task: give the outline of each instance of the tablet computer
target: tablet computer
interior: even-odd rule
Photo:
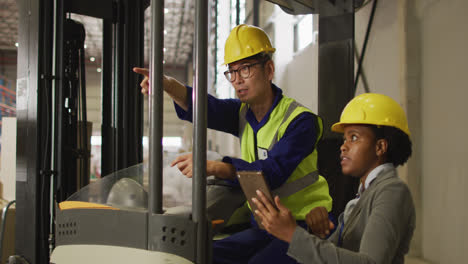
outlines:
[[[237,171],[237,177],[244,193],[251,208],[257,223],[261,229],[264,229],[260,219],[255,213],[257,206],[252,202],[252,198],[259,198],[256,193],[256,190],[259,190],[263,192],[268,200],[276,207],[271,193],[268,184],[267,184],[263,174],[261,171]]]

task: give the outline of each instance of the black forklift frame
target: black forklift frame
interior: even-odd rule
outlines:
[[[17,131],[17,166],[16,189],[17,211],[15,253],[30,263],[48,263],[49,255],[55,244],[54,202],[60,202],[76,190],[66,187],[68,180],[64,174],[67,158],[64,154],[63,135],[68,132],[63,130],[62,112],[64,111],[63,80],[64,72],[63,53],[63,28],[66,13],[75,13],[103,19],[103,64],[102,135],[103,139],[102,151],[109,155],[103,155],[102,166],[103,175],[142,162],[143,108],[143,99],[138,90],[138,77],[131,72],[131,65],[143,65],[143,32],[144,6],[149,4],[148,0],[133,1],[125,0],[116,1],[108,0],[103,1],[81,0],[68,1],[60,0],[21,0],[17,2],[19,11],[18,50],[18,72]]]

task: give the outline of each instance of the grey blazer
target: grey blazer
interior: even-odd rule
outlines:
[[[415,211],[411,194],[406,184],[399,179],[395,168],[388,168],[383,170],[364,192],[348,218],[342,232],[342,245],[337,247],[341,225],[343,225],[343,213],[339,218],[339,224],[335,232],[326,240],[322,240],[297,226],[288,250],[288,255],[292,257],[301,263],[376,263],[380,264],[389,263],[404,263],[404,255],[408,252],[415,225]]]

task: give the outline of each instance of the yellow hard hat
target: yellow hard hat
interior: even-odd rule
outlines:
[[[275,52],[275,48],[272,47],[269,37],[267,35],[261,28],[245,24],[241,24],[232,29],[232,30],[226,41],[225,46],[224,65],[255,55],[262,52],[272,53]]]
[[[366,93],[355,97],[346,105],[341,115],[339,122],[332,125],[331,131],[343,133],[345,124],[364,124],[388,126],[394,127],[399,129],[410,136],[407,119],[404,111],[400,105],[391,98],[385,95],[372,93]]]

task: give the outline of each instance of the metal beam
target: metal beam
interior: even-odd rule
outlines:
[[[338,11],[330,9],[325,9],[327,13],[319,15],[319,68],[318,81],[319,85],[318,90],[318,112],[324,121],[324,136],[318,147],[319,159],[318,161],[321,174],[325,176],[330,186],[330,193],[333,198],[333,213],[337,216],[343,211],[347,202],[354,197],[358,181],[350,177],[344,176],[341,171],[339,155],[339,148],[342,142],[340,135],[331,132],[330,128],[332,124],[339,121],[342,110],[349,100],[353,99],[354,79],[354,12],[346,12],[339,15],[335,15]],[[346,6],[345,10],[353,9],[352,5],[352,1],[348,1],[350,6]],[[329,16],[330,13],[335,14]]]
[[[259,26],[259,0],[253,0],[253,25],[255,26]]]
[[[118,96],[117,101],[117,114],[116,118],[117,128],[117,169],[123,169],[137,164],[143,161],[142,139],[143,135],[143,97],[139,91],[139,76],[132,71],[132,67],[143,65],[144,33],[144,11],[142,1],[124,0],[120,4],[121,11],[118,26],[118,62],[114,66],[116,70],[118,81],[117,91]]]
[[[41,143],[47,136],[47,126],[43,119],[47,113],[45,105],[50,102],[43,94],[50,92],[49,87],[44,87],[45,82],[40,79],[46,65],[50,60],[44,60],[44,55],[50,53],[50,47],[44,47],[45,39],[50,37],[50,27],[52,15],[46,9],[52,10],[51,2],[26,0],[17,1],[19,13],[18,40],[20,44],[18,51],[17,96],[17,131],[16,198],[16,225],[15,253],[31,263],[48,263],[48,245],[47,241],[49,232],[49,192],[50,174],[44,173],[41,166],[43,164],[49,165],[50,160],[46,156],[46,151]],[[43,16],[49,15],[48,20]]]
[[[150,79],[152,80],[149,92],[149,119],[150,123],[149,154],[149,194],[148,215],[151,219],[152,214],[162,214],[162,148],[163,126],[163,104],[164,100],[163,93],[163,62],[164,32],[164,0],[151,0],[151,44]]]
[[[115,17],[113,5],[114,5],[114,0],[101,0],[97,1],[93,0],[81,0],[77,1],[65,1],[65,8],[66,12],[84,15],[93,17],[97,18],[108,19],[112,19]]]
[[[113,69],[114,61],[114,48],[113,50],[114,42],[114,25],[112,20],[104,19],[103,22],[103,29],[102,74],[102,95],[106,95],[102,97],[102,123],[101,127],[102,141],[102,145],[101,152],[106,154],[101,156],[101,175],[107,175],[117,170],[115,151],[115,147],[116,125],[113,116],[115,102],[114,97]]]
[[[196,4],[195,41],[195,67],[194,90],[194,103],[193,122],[194,126],[193,137],[194,142],[193,157],[193,166],[194,170],[192,192],[192,208],[193,220],[197,225],[197,248],[196,263],[211,263],[207,249],[209,244],[207,219],[206,214],[206,157],[207,129],[207,94],[208,76],[207,72],[208,62],[208,0],[198,0]]]
[[[122,0],[114,6],[116,17],[112,19],[105,19],[103,23],[103,88],[102,145],[102,175],[107,175],[118,170],[134,165],[142,161],[143,157],[142,143],[143,129],[143,98],[138,89],[140,77],[132,71],[132,67],[144,65],[143,58],[144,42],[143,38],[144,26],[144,9],[142,0],[136,1]]]

